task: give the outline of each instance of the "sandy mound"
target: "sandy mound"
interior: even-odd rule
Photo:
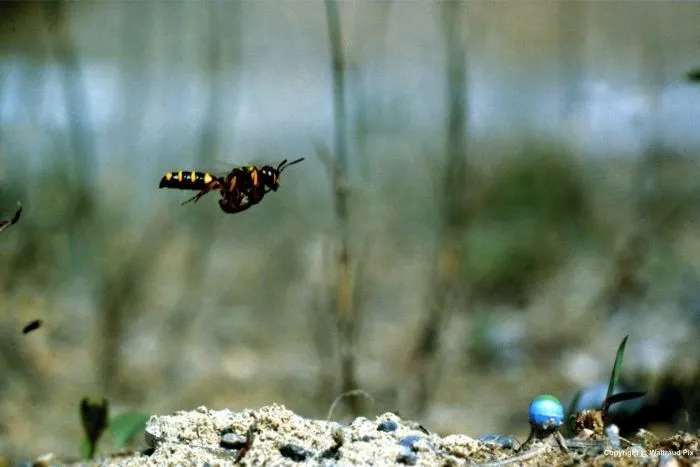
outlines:
[[[328,421],[306,419],[278,404],[259,409],[234,412],[227,410],[216,411],[201,407],[193,411],[181,411],[172,415],[151,417],[146,429],[145,439],[148,447],[144,452],[119,457],[115,456],[101,460],[100,465],[139,466],[185,465],[256,465],[279,466],[313,465],[330,466],[361,465],[406,465],[429,466],[464,465],[654,465],[675,466],[700,465],[699,437],[682,433],[661,442],[647,435],[648,442],[629,443],[614,450],[609,441],[568,440],[569,452],[563,452],[554,442],[536,442],[533,447],[516,453],[519,444],[510,438],[494,439],[485,443],[460,434],[443,437],[429,431],[417,423],[404,420],[391,413],[385,413],[372,420],[360,417],[347,426]]]

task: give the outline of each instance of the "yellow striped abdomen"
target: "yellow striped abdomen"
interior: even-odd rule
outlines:
[[[159,188],[170,188],[186,190],[201,190],[210,185],[212,181],[216,180],[216,177],[206,172],[190,171],[179,171],[175,172],[169,172],[164,175],[160,181]]]

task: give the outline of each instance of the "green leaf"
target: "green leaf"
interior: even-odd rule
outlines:
[[[578,390],[575,394],[570,403],[567,409],[567,416],[570,416],[576,413],[576,408],[577,407],[582,396],[582,390]]]
[[[604,418],[610,405],[608,402],[613,395],[614,388],[618,384],[621,371],[621,366],[623,361],[625,348],[629,335],[626,335],[623,339],[619,347],[617,352],[616,357],[610,379],[605,401],[604,401],[602,409],[603,414]]]
[[[604,402],[604,407],[606,411],[612,405],[616,403],[628,400],[636,399],[644,396],[647,393],[645,392],[632,391],[634,392],[625,392],[616,394],[607,398]]]
[[[146,424],[150,418],[150,414],[139,412],[125,412],[111,419],[109,425],[109,430],[113,438],[114,448],[117,452],[122,449],[132,440],[141,434],[145,430]]]

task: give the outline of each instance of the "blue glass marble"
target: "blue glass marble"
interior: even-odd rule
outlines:
[[[558,428],[564,422],[564,409],[562,404],[556,397],[549,395],[539,395],[529,404],[529,422],[534,428],[542,430],[548,430]]]

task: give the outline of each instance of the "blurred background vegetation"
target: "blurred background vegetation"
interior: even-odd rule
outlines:
[[[132,408],[161,414],[201,406],[237,409],[279,402],[306,416],[324,417],[334,396],[355,385],[372,394],[375,403],[345,405],[336,418],[393,410],[441,432],[526,434],[526,406],[537,393],[552,393],[565,400],[577,390],[607,381],[618,343],[630,333],[622,379],[633,389],[649,390],[635,423],[669,430],[699,427],[700,236],[697,227],[700,192],[700,87],[685,78],[699,64],[700,5],[690,2],[299,2],[0,2],[0,218],[9,218],[21,200],[23,219],[0,237],[0,454],[13,461],[48,452],[76,454],[81,438],[77,403],[86,394],[108,396],[113,412]],[[156,189],[163,172],[182,169],[227,172],[233,165],[277,163],[299,157],[307,159],[283,174],[281,189],[244,214],[224,215],[213,194],[181,208],[189,193]],[[43,319],[44,328],[25,336],[19,331],[31,319]]]

